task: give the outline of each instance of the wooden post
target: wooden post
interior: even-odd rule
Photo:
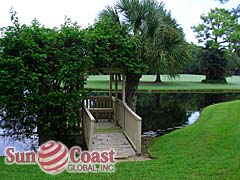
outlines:
[[[115,91],[114,106],[114,116],[115,124],[117,127],[118,124],[117,115],[118,109],[117,111],[117,106],[118,92],[118,85],[117,74],[115,74]]]
[[[115,98],[118,98],[118,85],[117,74],[115,74]]]
[[[93,146],[94,136],[94,123],[91,119],[90,123],[90,127],[89,138],[89,146],[88,150],[91,151],[93,150]]]
[[[142,135],[141,137],[142,129],[142,119],[138,121],[138,127],[137,131],[139,132],[137,133],[138,139],[137,143],[138,141],[137,145],[138,143],[137,148],[137,154],[140,155],[141,153],[142,137],[141,139]]]
[[[123,76],[122,81],[122,100],[124,104],[126,101],[126,89],[125,91],[126,86],[125,82],[126,78],[124,73],[122,76]]]
[[[113,75],[114,74],[110,73],[110,88],[109,95],[110,107],[113,108],[112,94],[112,85],[113,81],[112,83],[113,79]],[[109,112],[109,123],[112,119],[113,117],[114,119],[112,112]]]
[[[109,94],[110,98],[112,98],[112,83],[113,75],[114,74],[110,73],[110,84],[109,82],[110,87]]]

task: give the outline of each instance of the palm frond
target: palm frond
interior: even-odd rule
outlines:
[[[116,7],[107,6],[106,9],[103,10],[99,13],[98,18],[100,19],[106,17],[111,18],[113,21],[119,23],[117,24],[121,24],[120,22],[120,18],[117,10]]]

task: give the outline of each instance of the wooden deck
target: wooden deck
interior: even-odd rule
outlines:
[[[112,149],[116,150],[116,154],[115,158],[121,159],[123,158],[127,158],[131,157],[136,156],[136,153],[124,134],[121,128],[120,127],[116,127],[114,122],[95,122],[94,125],[94,130],[93,143],[92,150],[100,151]]]

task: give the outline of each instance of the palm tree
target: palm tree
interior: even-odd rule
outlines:
[[[99,17],[100,19],[104,17],[108,17],[112,19],[112,21],[116,22],[120,25],[121,25],[120,23],[120,19],[119,14],[116,8],[115,7],[107,6],[106,9],[104,9],[101,13],[100,11]]]
[[[151,71],[157,75],[156,84],[161,82],[160,74],[164,73],[169,75],[171,78],[175,78],[177,76],[180,69],[184,63],[188,56],[186,45],[186,42],[184,38],[184,34],[182,30],[176,22],[176,20],[172,18],[170,13],[165,10],[163,5],[161,3],[159,6],[155,6],[155,10],[153,14],[147,19],[146,24],[147,22],[146,28],[150,29],[150,34],[148,31],[146,34],[150,35],[147,42],[147,54],[149,61],[147,62]]]
[[[145,3],[149,1],[131,0],[119,0],[116,5],[115,7],[108,7],[100,13],[99,18],[101,18],[105,16],[109,17],[120,25],[121,27],[126,26],[131,34],[136,37],[140,39],[141,37],[141,31],[146,14],[147,10],[147,3]],[[139,83],[140,79],[143,75],[136,73],[127,73],[126,76],[126,102],[135,112],[136,108],[137,94],[137,90]],[[142,51],[140,51],[139,55],[139,59],[141,57]]]
[[[141,59],[144,64],[148,65],[151,70],[158,75],[160,81],[160,73],[169,73],[171,77],[175,76],[177,72],[176,70],[185,54],[183,47],[184,37],[182,32],[180,28],[179,29],[176,21],[171,19],[170,13],[167,13],[162,3],[159,3],[155,0],[119,0],[115,7],[108,7],[100,13],[100,18],[104,16],[111,17],[112,20],[118,22],[120,26],[126,26],[128,29],[130,34],[138,38],[139,46],[139,53],[138,58]],[[126,73],[126,101],[130,107],[134,110],[136,110],[137,91],[140,79],[143,75],[136,73]]]
[[[134,0],[119,0],[117,3],[116,7],[122,15],[124,17],[123,21],[128,25],[129,29],[133,31],[134,36],[138,36],[140,35],[141,27],[143,24],[144,19],[146,15],[147,8],[147,4],[146,1]]]

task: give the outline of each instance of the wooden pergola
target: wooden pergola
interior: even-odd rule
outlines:
[[[122,102],[125,103],[126,101],[126,79],[125,72],[123,69],[119,68],[94,68],[89,71],[92,73],[96,73],[109,74],[109,101],[111,101],[112,103],[113,93],[116,100],[118,97],[118,76],[119,74],[122,75]],[[114,117],[113,118],[117,125],[117,114],[116,107],[106,108],[107,107],[103,107],[101,108],[95,108],[96,111],[109,112],[109,113],[113,112]],[[114,84],[115,82],[114,90],[113,92],[113,82]],[[116,106],[116,103],[114,103],[114,106]],[[115,79],[114,82],[113,81],[113,79]],[[109,105],[112,106],[113,104]],[[92,113],[94,111],[93,109]],[[105,97],[100,97],[103,98]],[[93,96],[92,98],[94,98]]]
[[[114,93],[115,93],[115,97],[119,96],[118,95],[118,82],[117,78],[118,74],[121,74],[122,76],[122,100],[125,104],[126,100],[126,89],[125,91],[126,85],[126,80],[125,71],[123,69],[119,68],[93,68],[95,69],[91,69],[90,72],[95,73],[109,74],[110,78],[109,83],[109,95],[111,98],[113,94],[113,87],[112,89],[113,83],[113,79],[115,75],[115,90],[114,88],[115,92]]]

